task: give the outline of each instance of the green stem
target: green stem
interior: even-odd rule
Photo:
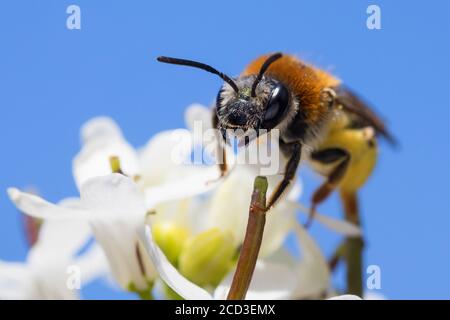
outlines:
[[[227,299],[230,300],[241,300],[245,299],[246,294],[250,285],[258,256],[262,240],[266,218],[266,194],[268,186],[267,178],[258,176],[254,182],[254,187],[252,195],[246,232],[237,266],[229,293]]]
[[[356,295],[362,298],[363,294],[363,286],[362,263],[363,240],[359,237],[354,238],[348,238],[347,241],[347,293]]]
[[[151,292],[152,291],[138,291],[140,292],[136,292],[142,301],[143,300],[153,300],[154,298]]]
[[[363,249],[364,245],[362,237],[348,237],[346,240],[346,245],[345,254],[347,269],[346,275],[347,279],[347,293],[356,295],[362,297],[363,295]],[[360,218],[359,213],[356,193],[353,192],[349,193],[341,192],[341,198],[343,201],[346,220],[360,227]]]
[[[135,284],[131,282],[128,286],[128,291],[133,292],[137,294],[141,300],[153,300],[154,298],[152,294],[153,283],[149,283],[149,287],[147,289],[141,290],[137,288]]]

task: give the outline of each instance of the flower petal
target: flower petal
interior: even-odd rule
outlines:
[[[212,196],[209,211],[207,218],[206,228],[211,228],[216,227],[222,230],[232,232],[236,246],[242,243],[245,233],[248,216],[248,212],[253,185],[253,181],[254,177],[251,172],[240,167],[236,167],[230,174],[218,187],[214,192]]]
[[[309,298],[318,296],[327,290],[329,286],[330,276],[328,265],[318,246],[301,224],[297,223],[295,225],[295,232],[297,239],[298,245],[301,249],[302,253],[302,259],[297,267],[297,271],[299,276],[298,287],[294,294],[293,298]]]
[[[146,211],[143,196],[132,179],[121,174],[114,173],[106,176],[92,178],[82,185],[80,190],[82,205],[90,210],[93,219],[102,217],[124,217],[124,220],[139,218],[144,221]]]
[[[63,206],[53,204],[33,194],[22,192],[15,188],[9,188],[7,191],[10,198],[19,210],[33,217],[44,219],[58,219],[62,220],[67,219],[84,219],[88,218],[88,214],[86,210],[82,209],[67,208]]]
[[[26,300],[27,298],[27,292],[21,287],[20,286],[8,288],[2,288],[0,284],[0,300]]]
[[[38,240],[31,249],[28,255],[28,261],[33,264],[52,261],[56,260],[61,261],[68,261],[72,259],[81,248],[90,239],[91,235],[90,227],[87,221],[75,220],[45,220],[42,225],[39,234]]]
[[[19,299],[21,300],[29,298],[33,291],[33,279],[32,274],[30,270],[26,264],[17,262],[8,262],[0,260],[0,300],[11,300]]]
[[[74,264],[80,268],[82,276],[81,280],[83,284],[87,284],[94,279],[102,275],[107,273],[109,270],[108,262],[106,259],[103,249],[97,244],[93,244],[91,248],[85,253],[81,256],[75,259]]]
[[[194,103],[187,107],[185,113],[185,123],[188,128],[193,131],[196,122],[201,122],[204,129],[208,129],[212,128],[212,109],[206,107],[198,103]]]
[[[216,155],[215,155],[218,144],[217,138],[222,136],[217,129],[212,127],[213,114],[212,109],[206,107],[199,104],[193,104],[188,107],[185,113],[185,123],[191,132],[194,146],[200,146],[205,155],[214,160]],[[232,149],[227,148],[227,156],[233,158],[233,153]]]
[[[72,258],[91,237],[91,230],[88,222],[80,220],[76,221],[72,220],[68,221],[64,220],[45,220],[42,225],[39,234],[38,240],[33,248],[39,248],[39,251],[43,251],[53,257],[57,256],[60,260],[63,257]],[[82,210],[81,202],[79,198],[66,198],[59,202],[59,206],[70,209]]]
[[[83,205],[89,209],[92,215],[91,226],[97,242],[101,245],[109,262],[114,277],[124,289],[128,289],[131,284],[138,290],[147,290],[149,286],[149,281],[153,281],[156,273],[148,255],[142,253],[138,231],[145,225],[146,210],[142,193],[138,189],[136,183],[130,178],[120,174],[111,174],[107,176],[92,178],[81,186],[81,197]]]
[[[108,118],[101,117],[95,118],[87,122],[82,128],[81,133],[84,143],[82,148],[73,161],[73,174],[78,188],[89,179],[93,177],[111,174],[110,157],[115,156],[119,158],[122,171],[128,175],[133,176],[137,174],[139,170],[137,155],[134,149],[123,137],[120,129],[114,121]]]
[[[168,177],[174,176],[174,170],[179,170],[179,166],[184,163],[186,163],[192,150],[192,137],[190,132],[185,129],[179,129],[175,130],[170,130],[161,132],[154,136],[139,152],[139,158],[141,170],[141,178],[144,185],[154,186],[168,180]]]
[[[213,193],[206,225],[208,228],[215,227],[232,232],[236,245],[240,245],[243,241],[245,234],[251,196],[253,189],[254,173],[245,166],[237,166],[223,182],[218,187]],[[285,201],[281,201],[270,212],[267,217],[265,231],[260,253],[261,256],[266,256],[277,250],[280,247],[288,233],[292,228],[295,215],[295,209],[292,205],[288,206]],[[270,194],[271,190],[267,192]]]
[[[343,220],[336,219],[331,217],[320,214],[316,211],[314,218],[323,225],[332,230],[340,234],[351,237],[356,237],[362,234],[361,228],[350,222]],[[309,209],[305,207],[299,203],[296,203],[297,208],[304,214],[309,214]]]
[[[156,244],[153,239],[150,227],[148,226],[142,229],[141,238],[160,276],[166,283],[170,287],[177,293],[185,299],[190,300],[211,300],[212,296],[205,290],[188,280],[179,273],[173,265],[169,262],[164,254]]]
[[[146,204],[147,208],[153,208],[158,204],[174,200],[181,200],[205,193],[215,188],[220,182],[218,178],[220,176],[218,168],[214,165],[209,167],[195,168],[192,167],[185,170],[184,174],[185,176],[178,179],[169,181],[154,187],[149,187],[144,190]]]
[[[81,138],[83,144],[87,144],[93,141],[106,140],[113,138],[123,138],[122,132],[120,128],[114,120],[108,117],[104,116],[96,117],[91,119],[84,123],[80,131]]]
[[[97,243],[101,246],[108,262],[112,277],[120,286],[122,289],[127,290],[129,284],[134,280],[133,283],[139,282],[138,285],[141,285],[141,277],[135,277],[135,275],[139,275],[139,269],[135,262],[137,261],[133,255],[133,237],[129,230],[125,229],[115,221],[103,221],[99,222],[93,222],[91,226]]]
[[[0,286],[4,283],[8,281],[20,281],[26,278],[27,276],[28,271],[26,266],[24,263],[14,262],[8,262],[0,260]]]

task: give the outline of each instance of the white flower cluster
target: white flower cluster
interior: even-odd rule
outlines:
[[[55,205],[35,195],[12,188],[8,189],[9,197],[21,212],[43,221],[37,240],[30,250],[27,261],[23,263],[0,261],[0,299],[62,299],[79,298],[77,289],[93,279],[109,275],[124,290],[136,292],[141,298],[178,297],[186,299],[224,299],[230,287],[240,247],[244,238],[255,171],[251,166],[235,166],[226,178],[218,179],[220,173],[216,166],[198,166],[174,163],[174,137],[185,142],[181,149],[178,144],[176,157],[188,159],[196,146],[190,129],[181,129],[161,132],[155,136],[142,148],[135,150],[125,139],[116,123],[109,118],[101,117],[90,120],[81,128],[82,148],[73,161],[73,174],[80,196],[63,200]],[[330,292],[330,274],[328,266],[318,246],[304,228],[297,222],[296,213],[299,209],[300,186],[297,182],[286,197],[268,215],[261,251],[251,285],[246,297],[250,299],[294,299],[326,297]],[[346,235],[359,233],[359,229],[347,223],[318,215],[318,220],[329,227]],[[188,128],[193,121],[210,119],[210,110],[194,104],[187,111]],[[282,246],[291,231],[295,236],[302,259],[298,259]],[[80,285],[74,289],[68,271],[72,265],[79,269]],[[88,242],[93,236],[95,244]]]

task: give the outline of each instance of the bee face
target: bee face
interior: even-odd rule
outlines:
[[[161,56],[157,58],[158,61],[166,63],[195,67],[217,75],[225,81],[225,83],[219,92],[217,97],[216,110],[218,122],[217,124],[223,135],[226,141],[226,135],[227,129],[232,129],[238,138],[246,137],[245,144],[260,134],[260,129],[271,130],[280,124],[283,120],[294,100],[286,87],[280,81],[263,75],[271,64],[282,57],[282,53],[277,53],[268,57],[262,65],[257,75],[244,75],[236,79],[232,79],[228,76],[209,65],[195,61]]]
[[[219,125],[221,129],[240,129],[245,132],[249,130],[253,130],[257,132],[261,129],[270,130],[277,126],[282,120],[288,109],[291,100],[289,91],[282,83],[269,77],[263,77],[258,83],[252,96],[252,88],[256,80],[256,75],[250,75],[248,76],[243,76],[235,80],[238,89],[237,93],[229,84],[225,83],[219,92],[217,98],[217,114],[219,121]]]

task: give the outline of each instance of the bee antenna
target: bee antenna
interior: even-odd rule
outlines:
[[[251,95],[253,97],[257,96],[256,95],[256,88],[258,84],[261,80],[264,74],[267,70],[271,64],[277,60],[282,57],[282,53],[278,52],[270,56],[263,64],[256,79],[255,80],[252,86]]]
[[[156,59],[160,62],[171,64],[188,66],[198,68],[217,75],[230,85],[237,94],[239,91],[238,87],[234,81],[228,76],[225,74],[206,64],[190,60],[181,59],[163,56],[161,56]]]

